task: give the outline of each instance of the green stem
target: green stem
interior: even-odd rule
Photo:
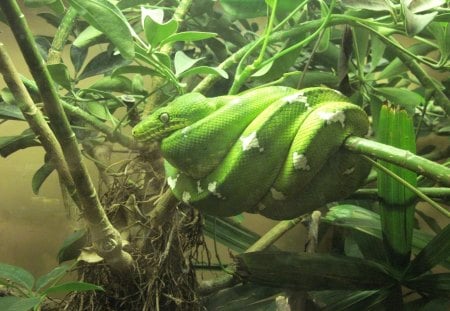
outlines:
[[[112,267],[120,271],[126,271],[130,269],[132,261],[131,256],[122,250],[122,246],[120,233],[110,223],[102,206],[81,155],[75,135],[71,129],[70,124],[62,107],[55,85],[41,56],[38,51],[34,38],[18,5],[14,0],[2,0],[0,4],[2,10],[16,39],[31,73],[38,86],[44,103],[45,109],[55,134],[61,146],[77,191],[80,198],[82,213],[90,228],[95,246],[99,254],[108,261]]]
[[[428,196],[433,198],[438,199],[448,200],[450,197],[450,188],[442,187],[418,187],[417,189],[424,194]],[[357,199],[361,198],[370,199],[377,199],[378,195],[378,190],[375,188],[364,188],[356,191],[351,197]]]
[[[408,151],[397,148],[359,137],[351,136],[344,142],[344,147],[353,152],[363,154],[383,160],[403,167],[432,179],[446,186],[450,186],[450,169],[444,166],[416,155]]]
[[[429,204],[438,211],[448,218],[450,218],[450,212],[445,209],[435,202],[425,194],[415,187],[387,168],[381,164],[364,155],[362,157],[366,160],[370,162],[376,169],[385,173],[410,190],[416,194],[421,199]]]
[[[33,131],[38,137],[41,142],[43,147],[48,154],[51,155],[52,160],[62,180],[67,187],[69,192],[73,196],[74,201],[79,202],[79,198],[75,190],[74,183],[67,164],[64,158],[63,152],[59,143],[40,110],[36,106],[30,96],[21,80],[20,76],[5,49],[3,43],[0,43],[0,71],[7,85],[14,96],[18,106]]]
[[[281,221],[271,229],[257,241],[244,252],[251,252],[262,251],[268,248],[287,232],[294,227],[306,217],[301,216],[294,219]],[[240,282],[234,274],[228,274],[221,277],[212,280],[208,280],[200,282],[199,287],[199,291],[202,295],[206,295],[217,291],[226,288],[230,287]],[[234,273],[235,269],[231,272]]]
[[[180,24],[183,22],[184,18],[187,14],[192,4],[192,0],[182,0],[177,7],[174,12],[172,19],[176,21]],[[170,54],[172,50],[173,42],[169,42],[171,43],[167,43],[161,48],[160,52],[164,53],[168,55]]]
[[[69,7],[64,16],[56,32],[50,48],[48,54],[47,60],[47,64],[55,64],[60,62],[61,58],[61,53],[63,49],[71,31],[75,23],[77,15],[77,11],[73,7]]]

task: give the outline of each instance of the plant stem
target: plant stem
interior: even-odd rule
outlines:
[[[246,253],[251,252],[262,251],[266,249],[278,240],[282,236],[287,232],[294,227],[306,217],[301,216],[294,219],[281,221],[271,229],[265,234],[257,241],[244,252]],[[234,274],[228,274],[221,277],[212,280],[208,280],[200,282],[198,289],[202,295],[206,295],[217,291],[226,288],[230,287],[240,282]],[[233,268],[233,273],[235,270]]]
[[[73,7],[69,7],[64,16],[56,32],[50,48],[48,54],[47,60],[47,64],[55,64],[60,62],[61,58],[61,52],[64,47],[70,33],[76,20],[77,15],[77,11]]]
[[[410,152],[363,138],[354,136],[349,136],[344,144],[344,147],[353,152],[363,154],[383,160],[403,167],[432,179],[446,186],[450,186],[450,169],[444,166],[416,155]]]
[[[34,38],[18,5],[15,0],[2,0],[0,5],[20,48],[31,73],[39,88],[50,123],[55,134],[61,146],[77,191],[80,198],[82,215],[89,225],[95,246],[99,254],[114,268],[120,271],[128,271],[131,267],[132,259],[130,255],[122,250],[122,245],[120,233],[110,223],[102,206],[81,155],[75,135],[71,129],[70,124],[63,109],[54,83],[51,78],[46,66],[37,49]]]
[[[20,76],[15,67],[11,59],[7,53],[3,43],[0,43],[0,72],[11,92],[14,96],[18,106],[33,131],[38,137],[41,142],[44,149],[49,154],[62,180],[68,188],[69,192],[73,197],[74,201],[79,201],[78,195],[75,191],[73,180],[66,162],[60,145],[54,134],[48,125],[42,113],[35,105],[20,78]]]
[[[448,200],[450,197],[450,188],[442,187],[418,187],[417,189],[422,193],[428,196],[428,197],[437,198],[441,198],[444,200]],[[364,188],[356,191],[351,197],[351,198],[358,199],[362,198],[367,199],[377,199],[378,195],[378,190],[375,188]]]
[[[421,199],[429,204],[438,211],[448,218],[450,218],[450,212],[445,209],[431,199],[426,195],[396,174],[391,171],[384,166],[368,157],[364,155],[363,154],[364,159],[365,159],[371,163],[377,169],[385,173],[410,190],[416,194]]]

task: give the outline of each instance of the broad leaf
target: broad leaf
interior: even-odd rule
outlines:
[[[57,282],[60,278],[68,273],[72,265],[67,264],[63,264],[59,266],[58,266],[48,273],[40,277],[36,280],[35,289],[36,291],[40,291],[45,287],[52,284],[52,283]]]
[[[64,240],[63,244],[59,250],[57,256],[59,263],[77,258],[81,252],[81,249],[86,245],[87,241],[87,232],[84,228],[76,231],[71,234]]]
[[[55,167],[51,161],[46,161],[34,174],[32,178],[32,187],[33,193],[37,195],[39,192],[39,190],[42,185],[49,175],[54,171]]]
[[[237,272],[244,280],[254,282],[262,285],[301,290],[351,289],[376,289],[394,284],[395,280],[391,276],[385,267],[370,261],[357,258],[311,253],[267,252],[255,252],[251,253],[244,253],[237,256]]]
[[[421,276],[417,278],[412,279],[405,282],[405,285],[416,290],[421,293],[426,293],[434,296],[438,295],[443,296],[450,297],[450,273],[437,273],[435,274],[426,274]]]
[[[39,297],[35,297],[27,298],[7,296],[5,297],[0,297],[0,310],[5,311],[28,311],[40,304],[41,300],[41,298]]]
[[[260,236],[244,227],[238,223],[228,218],[221,218],[205,215],[204,233],[210,237],[217,240],[220,243],[239,253],[242,253],[258,240]]]
[[[105,34],[117,48],[125,59],[132,59],[134,56],[134,44],[131,32],[131,27],[122,12],[112,3],[106,0],[69,0],[69,2],[78,12],[82,16],[93,26]]]
[[[16,105],[12,105],[4,102],[0,102],[0,119],[13,120],[25,120],[25,119],[21,111]]]
[[[74,45],[73,44],[70,48],[70,55],[71,61],[74,67],[75,72],[76,74],[79,72],[83,65],[87,55],[88,49],[86,48],[81,48]]]
[[[30,130],[26,130],[19,135],[15,136],[8,136],[0,137],[0,154],[2,157],[6,157],[15,152],[21,149],[24,149],[30,147],[36,146],[40,146],[40,144],[36,138],[36,135]]]
[[[86,66],[81,74],[78,78],[80,80],[93,76],[110,72],[117,68],[130,62],[126,60],[119,55],[114,55],[107,51],[95,56]]]
[[[400,106],[407,110],[410,114],[414,114],[414,109],[424,102],[424,98],[416,92],[404,88],[390,87],[380,87],[375,89],[376,93],[383,95],[384,97],[392,103]]]
[[[229,311],[242,309],[248,311],[271,310],[276,310],[275,297],[276,294],[280,294],[281,290],[276,288],[270,287],[259,286],[252,284],[241,284],[233,287],[225,289],[207,297],[204,306],[209,310],[214,310]]]
[[[222,69],[213,67],[205,66],[198,66],[186,70],[181,73],[178,77],[181,78],[191,75],[199,74],[203,74],[208,75],[206,74],[215,75],[219,75],[225,79],[228,79],[228,75],[227,72]]]
[[[391,9],[388,3],[384,0],[363,0],[365,1],[357,0],[342,0],[343,5],[354,9],[363,9],[375,11],[390,11]]]
[[[153,48],[159,45],[162,40],[171,36],[177,31],[178,27],[178,22],[172,19],[164,23],[163,21],[164,15],[164,11],[161,9],[157,9],[153,10],[144,8],[146,7],[141,7],[141,13],[142,25],[147,41],[150,45]]]
[[[131,80],[128,78],[124,76],[105,76],[97,81],[88,88],[93,89],[104,91],[107,92],[115,92],[126,93],[131,91]]]
[[[34,284],[35,280],[32,274],[26,270],[22,268],[17,266],[0,263],[0,284],[7,285],[11,282],[27,290],[31,290]]]
[[[183,42],[191,41],[195,41],[202,40],[215,37],[218,34],[211,32],[205,32],[189,31],[185,31],[187,32],[182,32],[173,34],[164,39],[159,43],[163,45],[170,42],[184,41]]]
[[[402,6],[405,17],[405,24],[406,32],[409,36],[413,36],[419,33],[430,23],[431,23],[438,13],[439,12],[435,12],[424,14],[414,14],[405,4],[406,0],[401,0]]]
[[[54,82],[55,82],[66,89],[70,91],[72,88],[71,80],[68,69],[67,68],[63,63],[59,63],[57,64],[53,64],[47,65],[47,67],[52,78]]]
[[[105,39],[105,35],[99,30],[92,26],[88,26],[81,32],[73,42],[73,46],[80,48],[86,48],[94,44],[96,44],[106,42]]]
[[[425,11],[438,8],[439,7],[446,3],[446,1],[444,0],[411,0],[407,2],[409,2],[408,7],[411,11],[411,12],[416,13]]]
[[[431,269],[438,264],[450,257],[450,225],[447,225],[444,229],[431,240],[417,255],[410,264],[405,274],[410,278],[417,277]]]
[[[197,59],[193,59],[188,56],[182,51],[177,51],[174,58],[174,62],[175,72],[178,77],[179,75],[193,66],[199,61],[201,60],[201,58]]]
[[[220,0],[221,5],[224,10],[226,14],[233,18],[238,19],[244,19],[263,16],[267,16],[267,8],[266,4],[264,0]]]

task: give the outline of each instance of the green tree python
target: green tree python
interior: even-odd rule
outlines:
[[[140,141],[161,140],[161,151],[164,158],[167,182],[176,198],[208,214],[219,216],[230,216],[245,212],[259,213],[271,219],[289,219],[311,211],[327,203],[345,198],[355,191],[367,176],[370,166],[366,161],[342,147],[344,140],[351,135],[363,136],[367,134],[369,125],[367,116],[363,110],[337,91],[322,87],[316,87],[300,90],[279,86],[271,86],[248,90],[238,95],[207,98],[198,93],[191,93],[180,96],[166,106],[158,109],[133,128],[133,136]]]

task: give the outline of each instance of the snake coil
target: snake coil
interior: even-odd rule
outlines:
[[[333,201],[345,198],[358,188],[369,172],[371,166],[357,155],[351,153],[342,147],[344,140],[351,135],[363,136],[367,134],[369,125],[367,116],[361,108],[351,103],[347,97],[332,89],[317,87],[300,90],[278,86],[271,86],[247,91],[238,95],[207,98],[195,92],[181,96],[166,106],[158,109],[133,129],[133,135],[139,140],[161,140],[161,150],[164,158],[167,181],[175,196],[180,200],[207,213],[218,216],[230,216],[245,212],[256,212],[273,219],[289,219],[311,211]]]

